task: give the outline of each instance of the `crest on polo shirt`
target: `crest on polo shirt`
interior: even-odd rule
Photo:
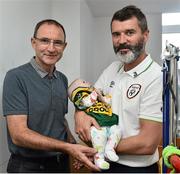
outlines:
[[[141,89],[141,85],[139,84],[133,84],[128,88],[127,93],[127,97],[130,99],[134,98],[140,91]]]

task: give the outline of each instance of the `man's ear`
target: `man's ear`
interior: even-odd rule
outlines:
[[[147,42],[149,38],[149,30],[145,31],[143,34],[145,43],[146,42]]]
[[[31,38],[31,44],[34,49],[35,47],[35,39],[33,38]]]
[[[64,51],[67,45],[67,43],[66,41],[63,49],[63,51]]]

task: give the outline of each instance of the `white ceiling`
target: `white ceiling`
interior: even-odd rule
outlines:
[[[127,5],[135,5],[141,9],[144,13],[153,13],[172,12],[180,12],[180,0],[86,0],[87,3],[92,13],[95,17],[103,17],[112,16],[114,13],[116,11]],[[180,20],[179,18],[178,20]]]

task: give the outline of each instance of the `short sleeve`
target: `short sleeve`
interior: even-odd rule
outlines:
[[[162,122],[162,77],[160,76],[157,78],[148,86],[143,95],[141,104],[140,109],[140,115],[139,113],[140,118],[151,120],[159,122]]]
[[[4,81],[3,88],[3,96],[2,100],[3,106],[3,114],[4,116],[11,115],[16,115],[23,114],[28,115],[28,111],[27,102],[28,104],[26,93],[25,84],[23,84],[23,80],[21,75],[18,75],[18,72],[10,71],[6,74]]]

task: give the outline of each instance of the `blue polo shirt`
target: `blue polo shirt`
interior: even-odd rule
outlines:
[[[62,73],[56,70],[54,70],[53,76],[49,77],[47,72],[44,71],[36,62],[33,57],[30,62],[9,71],[7,73],[4,80],[3,91],[3,112],[4,116],[13,115],[27,115],[27,124],[30,129],[35,131],[43,135],[54,138],[59,140],[66,141],[67,132],[64,123],[64,117],[67,112],[68,108],[68,97],[67,93],[68,83],[66,76]],[[21,147],[14,145],[8,131],[8,143],[10,152],[14,154],[19,154],[23,156],[30,157],[39,157],[56,155],[57,152],[52,152],[36,150]]]

